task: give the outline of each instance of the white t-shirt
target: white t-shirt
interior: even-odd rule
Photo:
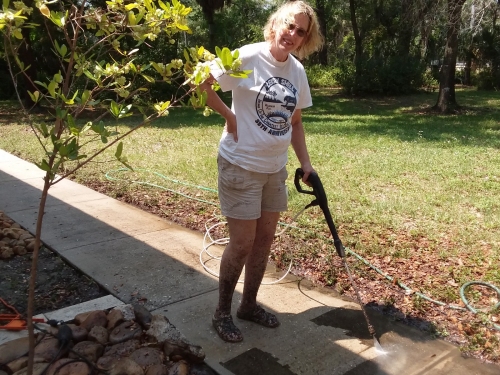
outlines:
[[[223,73],[215,64],[211,65],[212,74],[217,80],[223,92],[232,90],[232,110],[237,116],[237,126],[238,142],[234,141],[233,135],[224,131],[220,141],[219,152],[226,160],[247,170],[263,173],[274,173],[280,170],[287,164],[287,151],[291,141],[292,128],[291,119],[295,109],[302,109],[312,105],[312,99],[305,71],[301,63],[290,54],[285,62],[279,62],[270,54],[270,45],[266,42],[242,46],[239,50],[239,56],[242,61],[241,70],[253,70],[247,79],[235,78]]]

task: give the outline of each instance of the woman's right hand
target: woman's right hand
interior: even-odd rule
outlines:
[[[231,111],[231,115],[230,115],[226,118],[225,129],[228,133],[232,134],[235,142],[238,142],[237,129],[237,125],[236,116]]]

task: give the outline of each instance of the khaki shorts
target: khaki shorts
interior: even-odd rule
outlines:
[[[278,173],[261,173],[249,171],[232,164],[219,155],[217,160],[218,164],[218,191],[222,214],[227,217],[245,220],[252,220],[260,218],[262,211],[273,212],[282,212],[287,210],[287,197],[286,180],[288,176],[285,166]]]

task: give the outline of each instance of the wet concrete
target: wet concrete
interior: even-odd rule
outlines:
[[[226,368],[235,374],[242,375],[268,374],[279,375],[297,375],[288,368],[288,366],[284,366],[279,363],[279,359],[274,357],[272,354],[265,352],[257,348],[252,348],[222,364]]]

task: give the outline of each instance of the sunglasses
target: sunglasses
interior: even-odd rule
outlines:
[[[287,26],[289,31],[294,31],[295,29],[295,33],[300,37],[303,38],[307,35],[307,31],[302,28],[299,27],[293,23],[288,23]]]

